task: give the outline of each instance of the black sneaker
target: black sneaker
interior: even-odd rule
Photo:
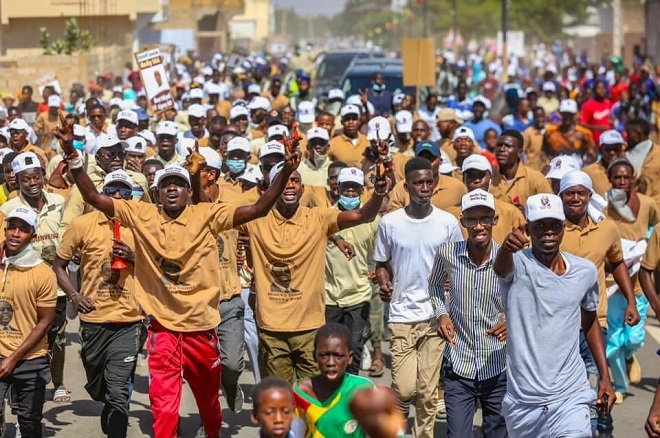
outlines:
[[[241,412],[243,407],[244,401],[244,394],[240,385],[237,384],[235,388],[236,388],[233,397],[231,393],[234,392],[225,388],[224,394],[229,408],[233,413],[237,413]]]

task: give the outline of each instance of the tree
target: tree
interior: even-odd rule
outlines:
[[[40,38],[40,45],[43,50],[43,55],[61,54],[63,53],[69,55],[79,51],[88,51],[95,46],[95,41],[91,33],[87,30],[81,30],[76,18],[72,16],[65,24],[64,37],[56,40],[51,43],[49,38],[51,38],[49,29],[45,27],[40,28],[41,37]]]

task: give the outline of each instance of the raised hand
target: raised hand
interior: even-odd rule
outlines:
[[[195,141],[194,148],[187,147],[189,154],[186,158],[186,162],[184,166],[188,170],[191,175],[194,175],[206,167],[206,160],[204,156],[199,153],[199,145],[197,139]]]

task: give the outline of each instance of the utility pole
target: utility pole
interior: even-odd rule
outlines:
[[[452,49],[454,56],[454,62],[458,61],[457,41],[458,24],[457,21],[457,0],[452,0],[451,7],[452,29]]]
[[[507,75],[508,73],[508,52],[507,39],[508,17],[508,0],[501,0],[502,12],[502,56],[503,76],[508,79]]]

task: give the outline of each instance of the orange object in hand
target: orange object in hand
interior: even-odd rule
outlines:
[[[112,263],[111,268],[119,270],[127,268],[128,266],[124,260],[118,257],[114,257]],[[120,223],[116,220],[114,220],[114,239],[120,240]],[[117,243],[114,244],[117,246]]]

